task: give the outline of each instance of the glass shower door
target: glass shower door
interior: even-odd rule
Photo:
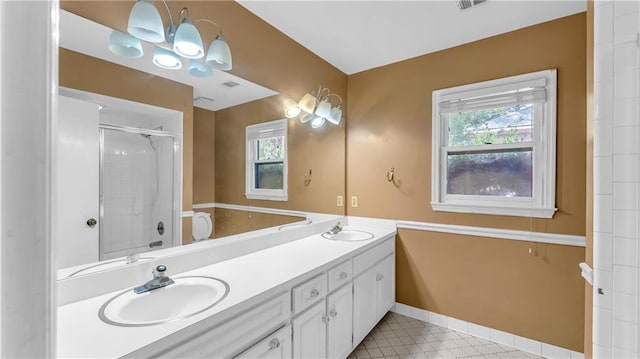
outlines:
[[[100,214],[101,218],[100,235],[100,261],[137,253],[169,247],[173,245],[175,220],[174,205],[174,168],[175,164],[174,139],[172,135],[158,131],[103,126],[100,130]]]

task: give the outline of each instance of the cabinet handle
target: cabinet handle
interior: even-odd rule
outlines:
[[[317,289],[313,289],[310,294],[311,298],[319,297],[320,293]]]
[[[347,273],[343,271],[343,273],[342,271],[339,275],[339,279],[342,280],[346,279],[348,277]]]
[[[380,273],[378,273],[376,277],[377,282],[378,281],[381,281],[384,277],[384,275]]]
[[[332,317],[336,317],[338,313],[336,313],[338,312],[334,309],[330,311],[329,315]]]
[[[269,350],[274,350],[280,347],[280,341],[276,338],[275,338],[271,340],[269,344],[270,348]]]

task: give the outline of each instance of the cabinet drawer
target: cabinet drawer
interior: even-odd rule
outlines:
[[[349,282],[353,276],[352,264],[351,259],[347,261],[342,263],[333,268],[328,271],[328,291],[330,292]]]
[[[284,293],[241,314],[231,320],[216,327],[200,333],[186,340],[178,346],[172,346],[166,350],[153,353],[143,352],[134,352],[126,357],[134,357],[196,358],[228,358],[251,345],[286,322],[290,316],[291,306],[289,293]],[[155,342],[151,347],[158,346]]]
[[[393,253],[395,249],[395,243],[394,239],[390,239],[364,253],[359,255],[353,259],[353,276],[356,276],[374,265],[388,255]]]
[[[286,359],[291,358],[292,352],[292,347],[291,343],[292,335],[292,329],[290,325],[287,325],[259,342],[249,349],[235,358],[240,359],[259,358],[282,359]]]
[[[300,313],[313,304],[326,296],[327,290],[327,278],[326,274],[321,274],[309,280],[304,283],[293,288],[293,305],[294,313]]]

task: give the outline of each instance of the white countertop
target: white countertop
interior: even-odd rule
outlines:
[[[213,327],[214,320],[237,310],[243,310],[244,304],[251,299],[267,299],[276,291],[284,292],[306,276],[328,269],[342,260],[364,251],[395,235],[395,228],[368,226],[348,226],[349,229],[361,229],[372,233],[376,236],[372,240],[352,242],[327,240],[318,234],[179,274],[176,276],[197,275],[216,277],[229,283],[230,290],[226,298],[209,310],[191,317],[160,325],[141,327],[120,327],[107,324],[101,321],[98,316],[98,310],[104,302],[127,288],[58,307],[58,338],[57,347],[58,357],[107,358],[121,357],[183,329],[202,321],[211,322]]]

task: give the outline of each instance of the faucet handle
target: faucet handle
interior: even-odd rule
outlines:
[[[152,273],[154,276],[154,278],[161,278],[166,276],[165,272],[167,269],[168,268],[164,265],[158,265],[152,272]]]

